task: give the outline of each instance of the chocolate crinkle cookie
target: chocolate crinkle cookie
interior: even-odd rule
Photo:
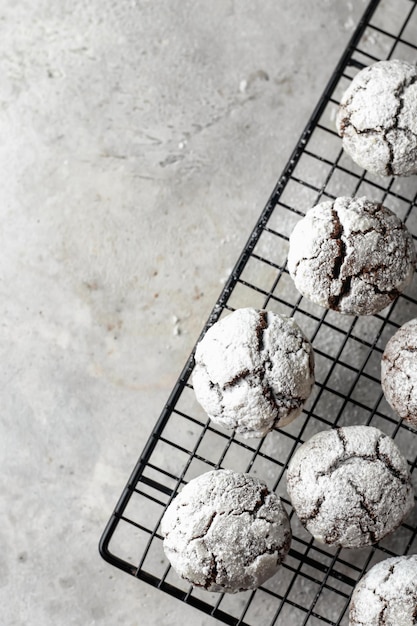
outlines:
[[[261,437],[275,427],[285,426],[300,414],[314,384],[314,364],[313,351],[310,343],[293,319],[270,311],[243,308],[235,311],[213,325],[198,344],[195,353],[195,366],[192,379],[196,397],[213,422],[228,429],[233,429],[244,437]]]
[[[336,119],[337,130],[343,141],[343,147],[356,163],[370,172],[380,175],[406,176],[417,173],[417,74],[415,65],[401,60],[391,60],[378,62],[359,71],[342,97]]]
[[[164,538],[164,550],[172,566],[180,576],[194,585],[210,591],[231,593],[256,588],[276,573],[289,549],[291,541],[291,533],[289,519],[279,497],[268,489],[264,483],[250,475],[229,470],[213,470],[190,481],[168,507],[161,523],[161,531]]]
[[[417,319],[413,319],[398,329],[388,342],[383,353],[381,364],[381,384],[387,401],[400,417],[417,429]]]
[[[374,565],[357,584],[352,595],[349,612],[349,626],[415,626],[417,619],[417,555],[410,555],[388,558]]]
[[[414,276],[416,257],[414,242],[404,223],[389,209],[364,197],[355,198],[339,197],[332,201],[326,201],[315,206],[297,223],[291,234],[288,258],[288,269],[300,293],[317,304],[344,314],[361,315],[373,315],[388,306],[408,285]]]
[[[376,543],[399,526],[414,505],[414,496],[407,462],[392,439],[374,427],[360,425],[339,428],[318,433],[302,445],[293,456],[289,464],[287,475],[287,488],[293,507],[301,522],[317,541],[346,548],[360,548]]]

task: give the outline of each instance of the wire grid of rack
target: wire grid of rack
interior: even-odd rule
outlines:
[[[245,626],[261,623],[268,626],[329,624],[333,626],[347,624],[349,599],[356,582],[375,563],[386,557],[417,552],[417,513],[412,514],[395,533],[376,546],[362,550],[342,550],[319,544],[302,528],[293,512],[285,490],[285,470],[294,450],[315,432],[341,425],[366,424],[375,426],[392,436],[407,457],[415,483],[417,433],[398,420],[384,399],[380,384],[380,359],[387,340],[406,321],[417,316],[417,289],[413,286],[385,311],[372,317],[358,318],[323,310],[302,298],[293,286],[286,267],[289,233],[306,210],[320,201],[343,195],[365,195],[386,205],[404,220],[413,236],[417,238],[417,187],[415,177],[401,179],[373,177],[354,165],[341,148],[341,142],[334,129],[334,120],[339,98],[359,69],[378,60],[396,57],[416,62],[417,13],[415,0],[371,0],[353,36],[252,233],[202,333],[213,323],[232,310],[245,306],[264,308],[293,316],[313,343],[316,361],[316,386],[302,416],[280,431],[273,431],[262,440],[245,440],[212,424],[195,400],[190,378],[193,367],[193,354],[188,360],[108,523],[100,542],[101,555],[112,564],[227,624]],[[250,472],[262,479],[281,496],[290,515],[294,539],[289,554],[279,573],[258,589],[233,595],[214,594],[191,586],[177,576],[164,556],[159,526],[165,508],[183,485],[200,473],[220,467]]]

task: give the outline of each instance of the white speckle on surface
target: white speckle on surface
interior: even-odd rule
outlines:
[[[352,17],[350,17],[345,21],[344,26],[345,30],[350,31],[354,29],[355,25],[355,23]]]
[[[228,279],[231,273],[233,268],[229,268],[225,270],[224,275],[220,277],[219,281],[221,285],[224,285]]]

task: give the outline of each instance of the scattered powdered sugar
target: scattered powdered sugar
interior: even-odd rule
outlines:
[[[233,593],[249,589],[254,589],[276,573],[290,546],[291,532],[288,516],[278,496],[269,490],[263,482],[247,474],[226,470],[215,470],[201,475],[189,482],[167,508],[161,523],[161,531],[164,538],[164,550],[173,567],[180,576],[194,585],[203,587],[209,591]]]
[[[414,496],[407,462],[392,439],[374,427],[360,425],[334,429],[316,434],[299,448],[290,461],[287,473],[287,488],[294,509],[306,529],[320,542],[347,548],[360,548],[376,543],[399,526],[414,505]]]
[[[388,558],[374,565],[355,587],[350,604],[349,617],[349,626],[415,626],[417,614],[417,555],[410,555]]]
[[[285,426],[301,413],[304,404],[311,392],[314,382],[314,366],[313,351],[310,343],[293,319],[273,312],[248,308],[243,308],[235,311],[212,326],[197,346],[195,354],[195,366],[193,374],[193,384],[196,397],[212,420],[228,429],[234,429],[245,437],[261,437],[275,427]]]
[[[387,401],[402,419],[417,427],[417,318],[406,323],[391,337],[386,346],[381,363],[381,383]]]
[[[299,292],[319,305],[347,314],[360,315],[370,315],[380,311],[391,303],[411,282],[414,272],[416,255],[413,240],[404,223],[389,209],[364,197],[356,198],[340,197],[335,200],[321,203],[309,210],[304,218],[297,223],[291,234],[288,258],[288,269]]]
[[[343,139],[343,146],[346,151],[357,164],[375,174],[405,176],[417,173],[417,74],[415,65],[399,60],[379,61],[360,71],[355,77],[342,97],[336,119],[337,131]]]

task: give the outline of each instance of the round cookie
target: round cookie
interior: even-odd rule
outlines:
[[[404,626],[415,626],[417,613],[417,555],[411,555],[388,558],[374,565],[356,586],[352,595],[349,612],[349,622],[350,626]]]
[[[291,234],[288,258],[288,269],[300,293],[317,304],[344,314],[359,315],[373,315],[388,306],[410,283],[414,274],[416,255],[413,239],[402,221],[389,209],[364,197],[355,198],[339,197],[333,201],[326,201],[315,206],[297,223]]]
[[[261,437],[275,427],[285,426],[301,413],[304,404],[311,392],[314,382],[314,364],[313,351],[310,343],[293,319],[276,313],[242,307],[214,324],[197,345],[195,355],[195,366],[192,379],[196,397],[213,422],[247,437]]]
[[[406,323],[396,331],[386,345],[381,362],[381,384],[386,400],[398,415],[408,423],[417,428],[417,318]]]
[[[375,174],[389,176],[406,176],[417,173],[417,74],[415,65],[399,60],[391,60],[378,62],[359,71],[342,97],[336,118],[337,133],[343,138],[343,148],[358,165]]]
[[[414,505],[414,497],[407,463],[392,439],[375,428],[363,425],[344,427],[318,433],[302,445],[291,458],[287,473],[287,489],[294,509],[306,529],[320,542],[346,548],[359,548],[376,543],[399,526]]]
[[[161,531],[164,538],[164,552],[178,574],[193,585],[205,588],[209,591],[233,593],[256,588],[276,573],[289,549],[291,541],[291,531],[288,516],[278,496],[269,490],[263,482],[247,474],[226,470],[213,470],[190,481],[168,507],[161,522]]]

